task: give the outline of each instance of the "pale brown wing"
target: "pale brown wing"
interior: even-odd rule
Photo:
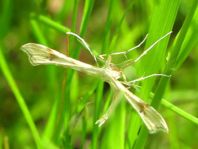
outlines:
[[[35,65],[46,64],[59,64],[63,63],[67,64],[68,59],[67,58],[64,54],[58,52],[43,45],[32,43],[28,43],[26,44],[21,47],[22,51],[23,51],[27,54],[32,65],[37,66]]]

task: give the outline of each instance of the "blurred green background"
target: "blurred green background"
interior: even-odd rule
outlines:
[[[198,114],[198,38],[198,17],[197,0],[106,0],[102,1],[98,0],[37,0],[33,1],[19,0],[0,0],[0,68],[0,148],[9,149],[28,148],[106,148],[110,149],[135,148],[194,149],[198,148],[198,122],[197,118]],[[167,122],[170,130],[168,134],[160,133],[149,135],[142,125],[141,121],[132,108],[124,100],[119,104],[111,117],[104,126],[98,128],[94,123],[104,113],[113,98],[113,92],[108,85],[97,78],[56,66],[41,66],[33,67],[29,62],[27,57],[19,48],[24,44],[30,42],[43,44],[82,61],[95,65],[93,59],[88,52],[71,37],[66,36],[65,32],[72,31],[78,34],[86,40],[95,54],[108,53],[126,50],[138,44],[148,32],[148,39],[144,45],[129,54],[129,59],[133,59],[163,35],[172,30],[171,37],[162,41],[138,63],[131,66],[124,72],[129,80],[155,73],[167,73],[172,75],[170,81],[158,77],[146,80],[137,84],[139,87],[131,90],[147,102],[151,102],[150,92],[154,92],[154,98],[161,99],[162,97],[182,110],[187,112],[188,116],[180,111],[173,112],[174,108],[163,103],[159,110]],[[112,60],[116,63],[124,61],[124,57],[117,57]],[[157,108],[160,104],[153,100],[152,105]]]

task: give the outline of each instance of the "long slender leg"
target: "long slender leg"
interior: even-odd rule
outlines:
[[[120,102],[122,93],[119,91],[115,91],[115,93],[113,97],[113,100],[106,112],[106,113],[102,115],[100,119],[99,119],[94,123],[96,124],[100,127],[106,122],[111,115],[112,113],[115,109],[119,102]]]
[[[118,64],[114,64],[116,65],[122,67],[120,68],[125,68],[131,65],[132,64],[133,64],[137,62],[151,50],[152,50],[153,47],[162,40],[166,37],[172,33],[172,31],[171,31],[167,33],[160,38],[156,41],[149,47],[139,56],[134,60],[132,60],[130,59]],[[137,47],[139,46],[137,46],[135,47],[123,52],[118,52],[110,54],[111,55],[115,55],[124,54],[126,57],[127,53],[131,51]],[[141,45],[145,40],[145,39],[147,36],[144,38],[144,40],[138,45]]]
[[[149,47],[138,57],[133,61],[136,62],[138,61],[145,55],[158,43],[163,39],[172,33],[172,31],[171,31],[167,33],[161,37],[156,41]]]
[[[115,52],[108,55],[109,56],[118,55],[125,55],[123,56],[127,57],[127,54],[136,49],[140,47],[146,40],[148,36],[148,33],[141,42],[137,45],[136,46],[129,49],[125,51],[119,52]],[[102,54],[99,56],[103,57],[107,56],[106,54]]]
[[[152,74],[150,75],[141,77],[131,81],[126,82],[126,85],[130,85],[129,86],[136,83],[136,82],[140,82],[141,81],[152,77],[156,77],[160,76],[165,77],[172,77],[170,75],[162,74]]]
[[[96,63],[97,63],[97,61],[96,57],[93,53],[88,44],[85,40],[75,33],[71,32],[66,32],[67,35],[71,35],[77,39],[81,44],[82,45],[86,48],[85,49],[89,51],[89,52],[93,57]]]

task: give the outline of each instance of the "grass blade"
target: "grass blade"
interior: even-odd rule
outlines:
[[[39,133],[35,125],[32,117],[23,97],[20,92],[15,81],[14,80],[12,75],[9,69],[6,61],[2,52],[3,49],[0,46],[0,66],[3,73],[14,95],[25,118],[29,126],[34,139],[37,146],[37,148],[41,148],[41,139],[39,135]]]

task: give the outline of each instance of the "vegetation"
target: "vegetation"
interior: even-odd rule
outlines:
[[[198,78],[197,73],[198,63],[197,59],[198,51],[198,17],[197,0],[155,0],[147,1],[115,0],[97,1],[91,0],[57,1],[53,0],[45,1],[5,0],[0,2],[0,102],[0,146],[5,149],[14,148],[45,148],[54,149],[59,148],[124,149],[159,148],[188,149],[197,147],[198,134],[197,101]],[[19,49],[23,44],[31,42],[43,44],[67,55],[93,65],[96,65],[92,56],[77,40],[65,33],[69,31],[75,32],[87,41],[93,53],[97,56],[101,54],[111,54],[112,52],[125,51],[141,42],[148,32],[148,37],[144,45],[124,56],[111,57],[113,62],[118,64],[137,58],[140,54],[161,37],[172,30],[171,36],[165,38],[155,46],[139,61],[124,69],[119,65],[119,69],[122,69],[128,80],[159,73],[172,76],[168,77],[159,76],[148,78],[136,83],[131,91],[158,110],[166,120],[169,128],[169,134],[161,132],[154,134],[149,134],[146,128],[137,114],[124,98],[119,103],[108,120],[102,127],[98,127],[95,123],[105,112],[114,98],[113,90],[99,78],[80,73],[71,69],[49,65],[33,67],[29,62],[27,56]]]

